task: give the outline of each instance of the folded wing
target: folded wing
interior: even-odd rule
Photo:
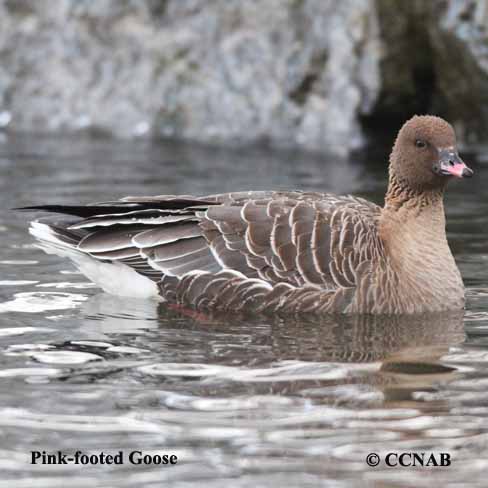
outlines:
[[[379,207],[362,199],[315,193],[287,192],[241,192],[196,198],[188,196],[128,197],[121,201],[82,206],[47,206],[31,208],[75,216],[68,223],[50,222],[51,226],[64,241],[97,260],[122,263],[156,282],[167,276],[180,279],[192,272],[217,273],[221,271],[232,271],[248,279],[273,285],[280,283],[293,287],[308,287],[329,290],[357,287],[359,283],[359,277],[380,247],[375,222],[379,214]]]

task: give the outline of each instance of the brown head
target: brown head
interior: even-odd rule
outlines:
[[[462,178],[473,176],[473,171],[467,167],[458,154],[455,134],[451,125],[440,117],[425,115],[423,116],[414,116],[403,125],[396,138],[390,158],[390,174],[402,185],[415,192],[420,192],[444,188],[448,181],[454,177]]]

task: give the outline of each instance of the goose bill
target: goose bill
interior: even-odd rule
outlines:
[[[473,176],[473,172],[464,162],[457,153],[457,152],[451,149],[444,149],[439,151],[439,163],[434,166],[434,171],[441,175],[450,176],[454,176],[458,178],[465,178]]]

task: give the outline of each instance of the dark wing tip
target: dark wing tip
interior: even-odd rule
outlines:
[[[198,209],[204,209],[211,205],[218,205],[218,203],[200,199],[179,198],[164,200],[162,197],[160,200],[148,201],[140,200],[142,201],[129,201],[106,202],[84,205],[38,205],[15,208],[11,210],[26,211],[40,211],[70,215],[86,218],[101,214],[108,214],[119,213],[138,210],[163,210],[172,211],[190,209],[194,211]]]
[[[34,206],[16,207],[10,210],[21,211],[40,211],[58,213],[63,213],[67,214],[78,215],[79,210],[85,207],[76,206],[52,205],[38,205]]]
[[[14,207],[9,209],[9,210],[14,211],[34,211],[39,209],[42,207],[29,206],[25,206],[27,207]]]

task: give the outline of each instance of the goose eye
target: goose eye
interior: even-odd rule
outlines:
[[[425,141],[419,139],[415,141],[415,144],[417,148],[425,148],[427,145]]]

